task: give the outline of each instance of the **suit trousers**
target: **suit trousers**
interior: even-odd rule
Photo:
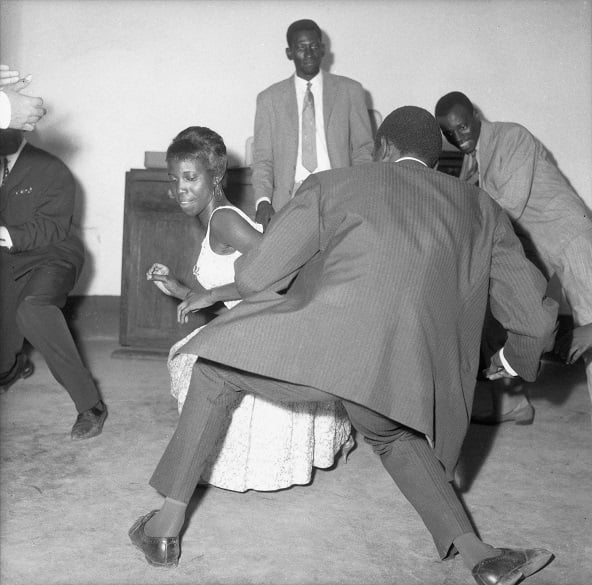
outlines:
[[[315,388],[264,377],[199,358],[195,365],[186,401],[176,429],[150,481],[150,485],[166,496],[185,503],[189,502],[201,476],[205,464],[225,426],[223,423],[240,402],[246,391],[279,402],[335,401],[339,398]],[[353,425],[373,448],[401,491],[415,508],[431,533],[441,558],[447,557],[453,549],[453,540],[462,534],[474,531],[466,512],[451,484],[447,481],[445,471],[422,435],[362,406],[344,401],[344,405]]]
[[[18,353],[22,351],[23,342],[25,338],[42,354],[54,378],[68,391],[79,413],[92,407],[101,399],[92,376],[83,363],[62,311],[68,295],[75,283],[75,269],[70,263],[58,260],[35,268],[16,280],[13,279],[8,267],[3,264],[0,276],[1,280],[2,305],[0,311],[0,371],[5,372],[11,368]]]
[[[556,272],[572,311],[576,327],[592,323],[592,226],[589,230],[572,239],[557,258],[548,261]],[[592,400],[592,350],[583,357],[586,367],[587,382],[589,394]]]

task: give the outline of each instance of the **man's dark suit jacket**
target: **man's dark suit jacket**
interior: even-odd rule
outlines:
[[[367,407],[426,435],[449,474],[455,465],[469,423],[479,359],[479,343],[489,293],[492,312],[509,332],[504,355],[524,380],[535,379],[541,354],[553,333],[558,305],[545,298],[546,280],[526,258],[506,214],[484,191],[412,161],[395,163],[374,163],[319,173],[306,179],[296,197],[276,215],[259,244],[236,261],[236,283],[245,301],[210,323],[181,350],[249,372],[316,388]],[[278,293],[290,278],[295,278],[285,296]]]
[[[11,274],[15,279],[25,274],[35,267],[53,262],[67,262],[73,266],[78,277],[84,261],[84,248],[79,238],[72,233],[72,217],[74,209],[75,185],[71,172],[56,156],[26,143],[7,178],[0,188],[0,225],[4,225],[8,228],[13,244],[12,249],[0,248],[0,260],[2,264],[2,275]]]

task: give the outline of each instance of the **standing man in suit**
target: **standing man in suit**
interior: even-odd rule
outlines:
[[[425,522],[443,559],[458,551],[480,585],[502,582],[510,585],[542,568],[553,556],[543,549],[497,549],[479,540],[450,482],[469,422],[478,360],[478,344],[489,291],[493,311],[510,332],[505,346],[493,359],[489,376],[503,376],[507,364],[527,379],[536,377],[541,351],[553,330],[558,304],[544,297],[546,280],[526,259],[506,215],[483,191],[435,170],[442,141],[436,120],[425,110],[408,105],[391,113],[377,131],[375,164],[318,173],[305,180],[297,197],[278,213],[259,244],[236,262],[236,283],[244,301],[214,321],[182,349],[199,355],[179,425],[152,477],[150,484],[167,497],[162,508],[141,518],[131,527],[130,538],[152,564],[172,567],[179,559],[179,533],[185,521],[185,511],[207,458],[221,431],[219,422],[247,391],[278,401],[342,400],[353,424],[380,457],[385,468]],[[276,294],[291,282],[285,295]]]
[[[302,181],[311,173],[368,162],[372,160],[372,133],[363,88],[359,83],[348,78],[323,72],[320,68],[325,51],[320,27],[313,20],[300,20],[291,24],[287,31],[286,57],[295,64],[295,75],[271,86],[258,95],[256,108],[253,151],[252,180],[256,209],[256,221],[266,227],[273,214],[280,209],[293,197]]]
[[[75,192],[74,180],[68,168],[56,157],[27,143],[20,130],[6,129],[0,132],[0,245],[0,393],[8,390],[15,382],[32,374],[34,367],[22,349],[25,337],[43,356],[53,376],[68,391],[79,413],[71,432],[72,439],[88,439],[101,433],[107,411],[90,373],[83,363],[61,310],[81,271],[84,259],[83,244],[71,231]]]
[[[528,130],[519,124],[504,122],[489,122],[481,119],[469,98],[461,92],[451,92],[440,99],[436,106],[435,113],[442,131],[448,142],[465,154],[460,179],[476,182],[507,212],[528,256],[548,278],[556,273],[573,312],[575,324],[581,326],[592,323],[592,213],[561,173],[545,148]],[[486,418],[485,422],[521,421],[523,411],[532,409],[523,393],[501,393],[497,395],[496,415]],[[588,389],[592,399],[592,356],[585,354]]]

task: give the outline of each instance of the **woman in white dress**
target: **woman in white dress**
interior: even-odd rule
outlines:
[[[289,406],[277,404],[247,394],[237,409],[228,415],[228,429],[202,476],[202,482],[240,492],[251,489],[267,491],[310,482],[313,467],[326,468],[333,465],[335,456],[343,446],[345,456],[353,445],[350,423],[340,402],[305,404]],[[222,138],[209,128],[191,126],[177,135],[167,151],[167,164],[171,185],[171,191],[184,213],[198,220],[206,232],[194,270],[196,281],[189,286],[183,284],[162,264],[155,262],[146,275],[166,294],[182,299],[178,309],[178,321],[186,323],[188,312],[206,308],[222,300],[229,309],[241,299],[234,282],[234,260],[259,242],[262,227],[251,220],[244,212],[230,204],[220,186],[226,169],[226,149]],[[171,392],[177,399],[181,411],[197,356],[183,352],[183,347],[189,338],[200,333],[199,328],[170,348],[168,366],[171,376]]]

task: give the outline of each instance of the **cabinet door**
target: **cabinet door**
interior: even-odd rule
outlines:
[[[193,280],[192,269],[196,261],[204,234],[196,219],[186,216],[179,208],[175,201],[168,196],[168,183],[166,171],[154,170],[132,170],[126,174],[126,189],[122,270],[122,291],[120,321],[120,345],[143,349],[169,350],[170,346],[197,327],[204,324],[211,318],[211,314],[202,312],[194,313],[189,323],[180,326],[176,319],[176,310],[179,300],[164,294],[151,282],[146,279],[146,272],[155,261],[165,264],[185,283],[190,284]]]

